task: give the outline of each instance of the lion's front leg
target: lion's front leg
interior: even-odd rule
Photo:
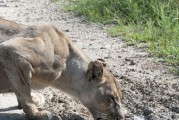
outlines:
[[[31,93],[32,100],[35,105],[39,107],[40,106],[44,105],[45,101],[45,99],[43,95],[39,93]],[[18,104],[18,109],[22,109],[22,106],[19,100],[17,98]]]
[[[36,120],[51,120],[53,117],[53,112],[51,111],[45,110],[41,110],[39,111],[36,105],[35,105],[31,96],[31,86],[30,88],[31,82],[31,77],[32,77],[29,65],[29,63],[24,60],[24,61],[22,60],[21,59],[19,64],[17,60],[15,64],[12,64],[10,60],[8,63],[6,59],[6,61],[4,64],[6,73],[12,85],[14,91],[17,97],[19,103],[29,119]],[[7,63],[9,64],[6,64]]]

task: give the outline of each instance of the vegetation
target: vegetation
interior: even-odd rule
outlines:
[[[75,11],[82,15],[86,16],[87,20],[94,21],[98,21],[104,24],[112,23],[116,25],[107,31],[113,36],[123,36],[128,43],[133,45],[137,45],[141,42],[147,44],[147,50],[154,55],[155,55],[176,68],[179,66],[179,0],[70,0],[72,1],[71,5],[66,7],[69,10]]]

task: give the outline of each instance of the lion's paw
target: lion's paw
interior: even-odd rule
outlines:
[[[55,115],[53,111],[51,110],[41,110],[43,111],[39,111],[37,114],[37,119],[40,120],[52,120],[53,118],[54,116],[55,118]]]
[[[31,93],[32,99],[34,104],[36,104],[36,106],[40,106],[45,104],[45,99],[43,95],[39,93]]]

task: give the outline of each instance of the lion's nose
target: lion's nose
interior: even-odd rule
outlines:
[[[115,120],[119,120],[119,117],[118,117],[116,118],[115,119]]]
[[[113,120],[124,120],[125,119],[125,115],[121,115],[117,117]]]
[[[124,117],[116,117],[115,120],[124,120]]]

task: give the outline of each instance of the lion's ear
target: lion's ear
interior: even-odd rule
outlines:
[[[97,60],[95,61],[91,61],[88,65],[87,75],[87,79],[90,81],[93,81],[91,80],[98,82],[96,81],[100,82],[102,80],[103,74],[103,64]]]
[[[105,68],[107,65],[107,64],[104,59],[100,58],[96,59],[101,62]]]

